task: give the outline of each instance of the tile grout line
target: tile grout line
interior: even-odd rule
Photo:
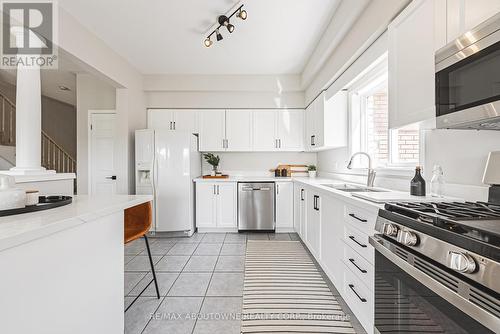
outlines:
[[[181,275],[183,273],[184,269],[196,250],[201,242],[201,239],[200,241],[193,252],[189,257],[189,258],[186,262],[174,281],[156,308],[153,313],[156,313],[163,303],[168,296],[169,293]],[[141,334],[144,333],[144,332],[150,323],[152,319],[153,318],[150,318],[141,332]],[[176,245],[180,242],[178,241],[173,245]],[[166,256],[166,254],[162,257]]]
[[[222,242],[222,244],[218,254],[216,262],[212,272],[211,275],[210,279],[207,285],[207,287],[198,311],[198,315],[199,315],[204,304],[208,290],[210,286],[211,281],[212,281],[215,270],[216,267],[219,260],[220,254],[222,250],[222,248],[224,244],[225,238],[227,237],[227,233],[225,233],[224,238]],[[192,334],[194,333],[198,320],[199,316],[197,316],[193,327],[191,333]]]

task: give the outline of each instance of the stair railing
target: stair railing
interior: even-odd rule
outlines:
[[[16,136],[15,129],[15,105],[12,101],[2,94],[0,92],[0,145],[9,146],[15,146],[15,140]]]
[[[76,160],[65,150],[60,146],[49,136],[42,130],[42,166],[50,170],[55,170],[59,173],[76,173]]]

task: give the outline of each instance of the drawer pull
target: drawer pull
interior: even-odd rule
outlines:
[[[350,258],[349,261],[362,273],[367,273],[367,271],[363,269],[362,269],[356,264],[354,259],[352,258]]]
[[[360,301],[364,303],[368,301],[367,300],[359,295],[354,288],[354,285],[352,284],[347,285],[349,286],[349,287],[360,300]]]
[[[350,239],[360,246],[364,248],[368,247],[367,246],[366,244],[363,244],[356,240],[354,236],[350,235],[352,236],[349,236]]]
[[[349,216],[357,220],[365,223],[366,222],[368,221],[365,219],[360,218],[358,217],[354,214],[351,213],[347,215],[349,215]]]

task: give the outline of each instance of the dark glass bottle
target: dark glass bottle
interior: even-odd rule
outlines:
[[[414,178],[411,181],[410,190],[410,194],[416,196],[426,196],[426,188],[425,181],[421,174],[421,167],[417,165]]]

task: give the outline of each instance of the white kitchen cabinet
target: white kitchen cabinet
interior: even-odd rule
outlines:
[[[435,86],[434,82],[435,70],[434,56],[437,43],[435,37],[438,32],[441,36],[445,25],[437,25],[446,18],[440,20],[434,19],[437,12],[443,12],[436,10],[437,6],[443,6],[444,2],[440,0],[438,1],[414,0],[391,23],[388,28],[388,37],[389,41],[388,52],[389,109],[389,128],[394,129],[410,124],[435,118]]]
[[[225,230],[237,228],[237,194],[236,183],[228,182],[215,182],[211,183],[205,182],[196,182],[196,228],[211,230],[220,229]]]
[[[315,151],[347,146],[348,108],[346,91],[341,91],[326,100],[325,91],[320,95],[310,104],[305,113],[305,147],[307,151]]]
[[[199,112],[199,128],[200,136],[199,141],[200,151],[204,152],[211,151],[225,151],[225,110],[220,109],[218,110],[205,110]]]
[[[307,207],[306,203],[307,199],[307,188],[299,184],[294,184],[294,227],[295,231],[300,237],[304,242],[306,238],[306,225]]]
[[[276,232],[293,232],[294,228],[294,213],[293,182],[276,182],[275,185],[276,211]]]
[[[226,144],[226,151],[252,151],[252,140],[253,135],[252,130],[252,110],[226,110],[225,134]]]
[[[278,140],[278,149],[281,151],[300,151],[304,150],[303,138],[304,138],[304,110],[277,110],[277,130],[276,137]]]
[[[304,151],[303,141],[304,133],[304,110],[279,110],[255,110],[253,114],[253,137],[254,141],[253,150],[256,151]]]
[[[216,205],[217,227],[228,227],[237,228],[237,187],[236,183],[221,182],[216,185],[217,186],[216,193]]]
[[[306,244],[316,260],[320,261],[321,253],[320,255],[321,239],[321,208],[322,210],[321,196],[316,191],[310,190],[307,195],[307,208],[306,221],[307,219],[306,228]]]
[[[203,227],[215,228],[217,226],[216,215],[216,183],[207,183],[197,182],[196,185],[196,225],[198,228]]]
[[[148,129],[162,129],[182,131],[189,131],[193,133],[198,133],[198,124],[197,119],[198,111],[190,109],[148,109]]]
[[[500,11],[500,0],[447,0],[447,10],[446,14],[447,28],[447,39],[449,43],[461,35],[472,29]]]
[[[275,151],[278,149],[276,133],[276,119],[277,115],[275,110],[270,109],[268,110],[255,110],[253,113],[253,151]]]
[[[343,233],[344,219],[344,202],[335,197],[327,196],[322,196],[321,217],[321,258],[323,266],[323,269],[332,282],[337,286],[341,286],[343,279],[341,267],[342,268]]]

